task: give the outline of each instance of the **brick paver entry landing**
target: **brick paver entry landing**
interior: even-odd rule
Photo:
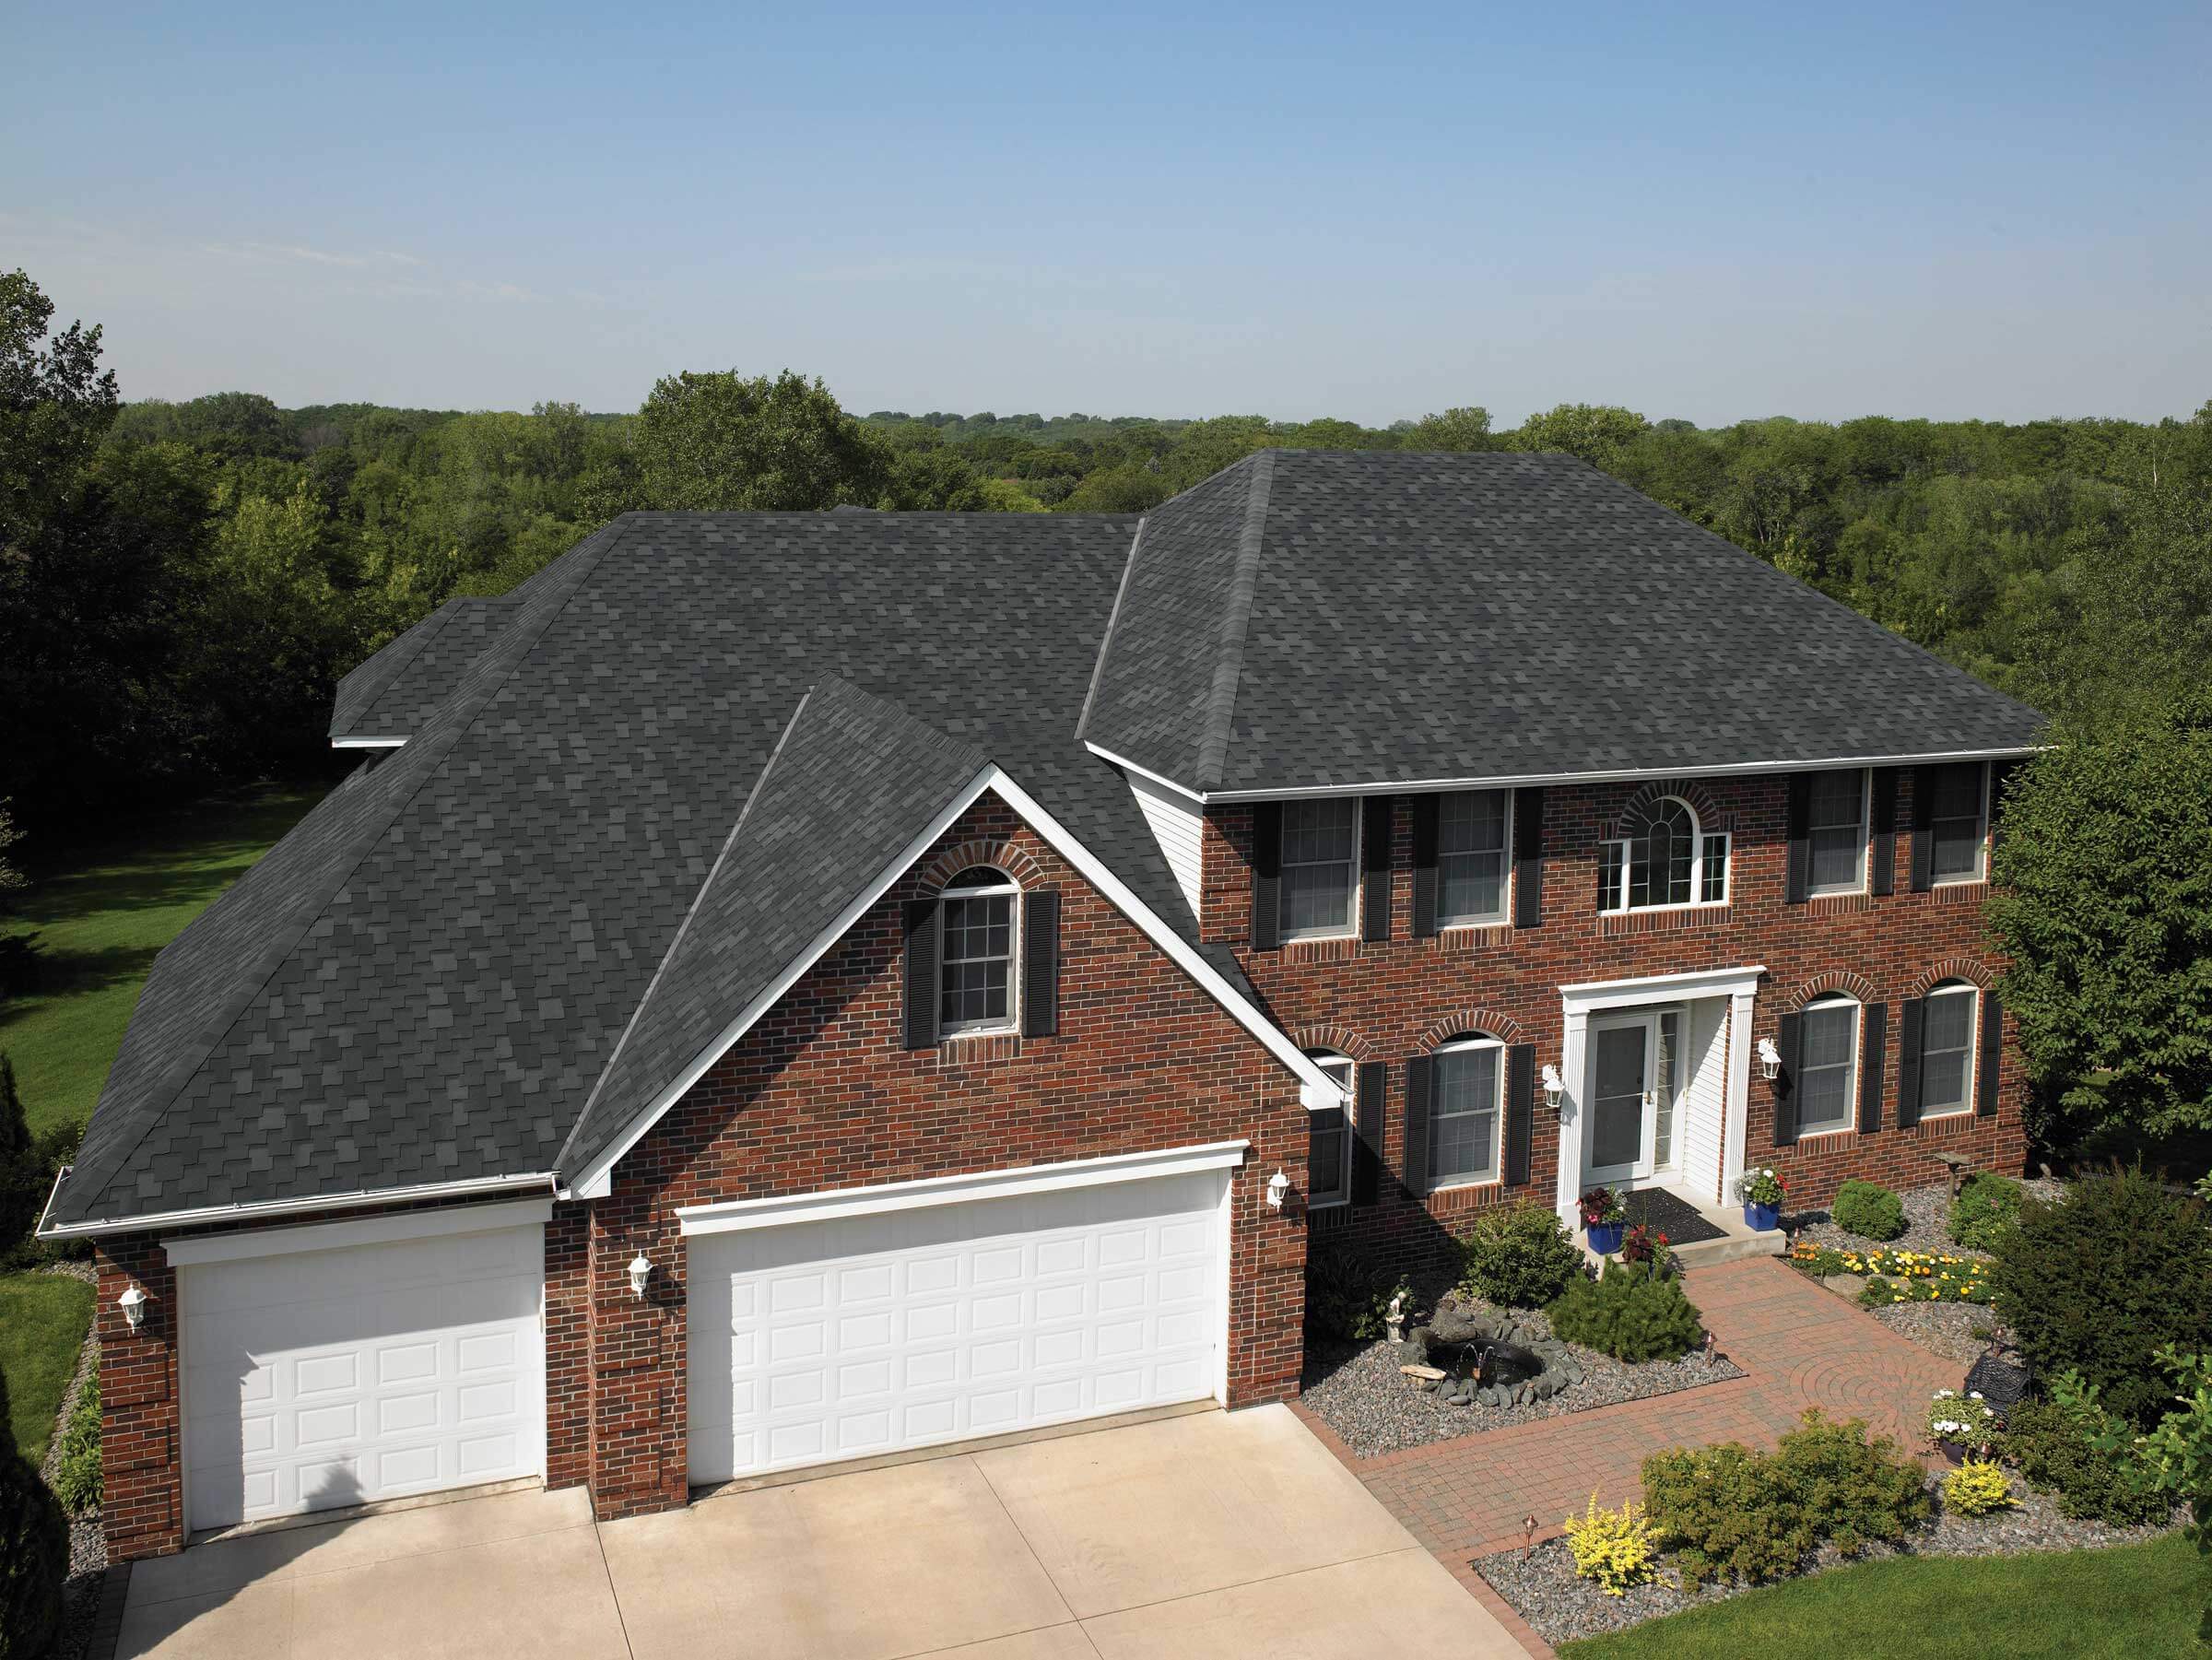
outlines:
[[[1364,1459],[1353,1456],[1315,1416],[1296,1406],[1308,1425],[1429,1549],[1495,1613],[1512,1614],[1468,1565],[1474,1558],[1523,1544],[1524,1516],[1535,1514],[1538,1542],[1559,1535],[1563,1515],[1581,1512],[1593,1490],[1609,1507],[1639,1494],[1641,1461],[1658,1448],[1735,1440],[1770,1448],[1807,1407],[1819,1407],[1832,1419],[1859,1417],[1909,1448],[1916,1446],[1927,1401],[1936,1389],[1960,1386],[1963,1369],[1916,1346],[1774,1258],[1754,1258],[1688,1272],[1685,1287],[1724,1353],[1748,1376],[1672,1395],[1583,1412]],[[1515,1617],[1509,1625],[1534,1654],[1548,1653]]]

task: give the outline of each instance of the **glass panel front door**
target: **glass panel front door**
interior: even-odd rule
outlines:
[[[1592,1027],[1594,1047],[1589,1165],[1585,1185],[1632,1177],[1644,1160],[1644,1135],[1649,1091],[1653,1030],[1649,1020],[1641,1019]]]

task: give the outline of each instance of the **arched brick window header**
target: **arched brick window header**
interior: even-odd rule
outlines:
[[[940,893],[946,883],[962,871],[976,866],[993,866],[1006,873],[1017,885],[1026,889],[1041,881],[1043,874],[1033,859],[1008,842],[970,841],[941,851],[924,868],[918,883],[917,898]]]
[[[1945,959],[1927,970],[1913,982],[1907,994],[1910,997],[1921,997],[1946,982],[1960,981],[1985,991],[1992,989],[1993,978],[1985,965],[1972,959]]]
[[[1453,1039],[1470,1034],[1478,1034],[1493,1038],[1510,1045],[1524,1042],[1523,1030],[1515,1020],[1490,1009],[1477,1007],[1453,1013],[1429,1026],[1416,1041],[1416,1050],[1420,1053],[1429,1053]]]
[[[1679,798],[1689,806],[1701,831],[1731,831],[1735,828],[1734,812],[1724,810],[1702,785],[1691,780],[1669,780],[1648,783],[1636,789],[1614,816],[1604,839],[1618,840],[1628,834],[1625,826],[1645,809],[1668,797]]]
[[[1344,1055],[1358,1063],[1375,1059],[1374,1047],[1359,1034],[1347,1028],[1334,1024],[1321,1023],[1291,1028],[1288,1036],[1302,1051],[1329,1050]]]
[[[1861,976],[1845,971],[1830,971],[1811,978],[1783,1000],[1785,1012],[1801,1010],[1818,997],[1839,993],[1849,995],[1863,1005],[1879,1002],[1881,998],[1874,986]]]

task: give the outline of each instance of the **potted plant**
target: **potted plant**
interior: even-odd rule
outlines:
[[[1781,1206],[1786,1195],[1786,1185],[1771,1167],[1747,1171],[1739,1177],[1735,1185],[1738,1198],[1743,1203],[1745,1223],[1755,1230],[1772,1230],[1779,1226]]]
[[[1627,1211],[1621,1198],[1611,1187],[1600,1186],[1583,1195],[1580,1201],[1580,1211],[1590,1248],[1601,1255],[1612,1255],[1620,1246]]]

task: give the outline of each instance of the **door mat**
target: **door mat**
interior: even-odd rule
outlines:
[[[1627,1213],[1626,1222],[1630,1228],[1641,1223],[1648,1227],[1653,1235],[1665,1233],[1671,1246],[1725,1237],[1724,1230],[1703,1217],[1693,1206],[1668,1191],[1654,1188],[1630,1191],[1622,1195]]]

